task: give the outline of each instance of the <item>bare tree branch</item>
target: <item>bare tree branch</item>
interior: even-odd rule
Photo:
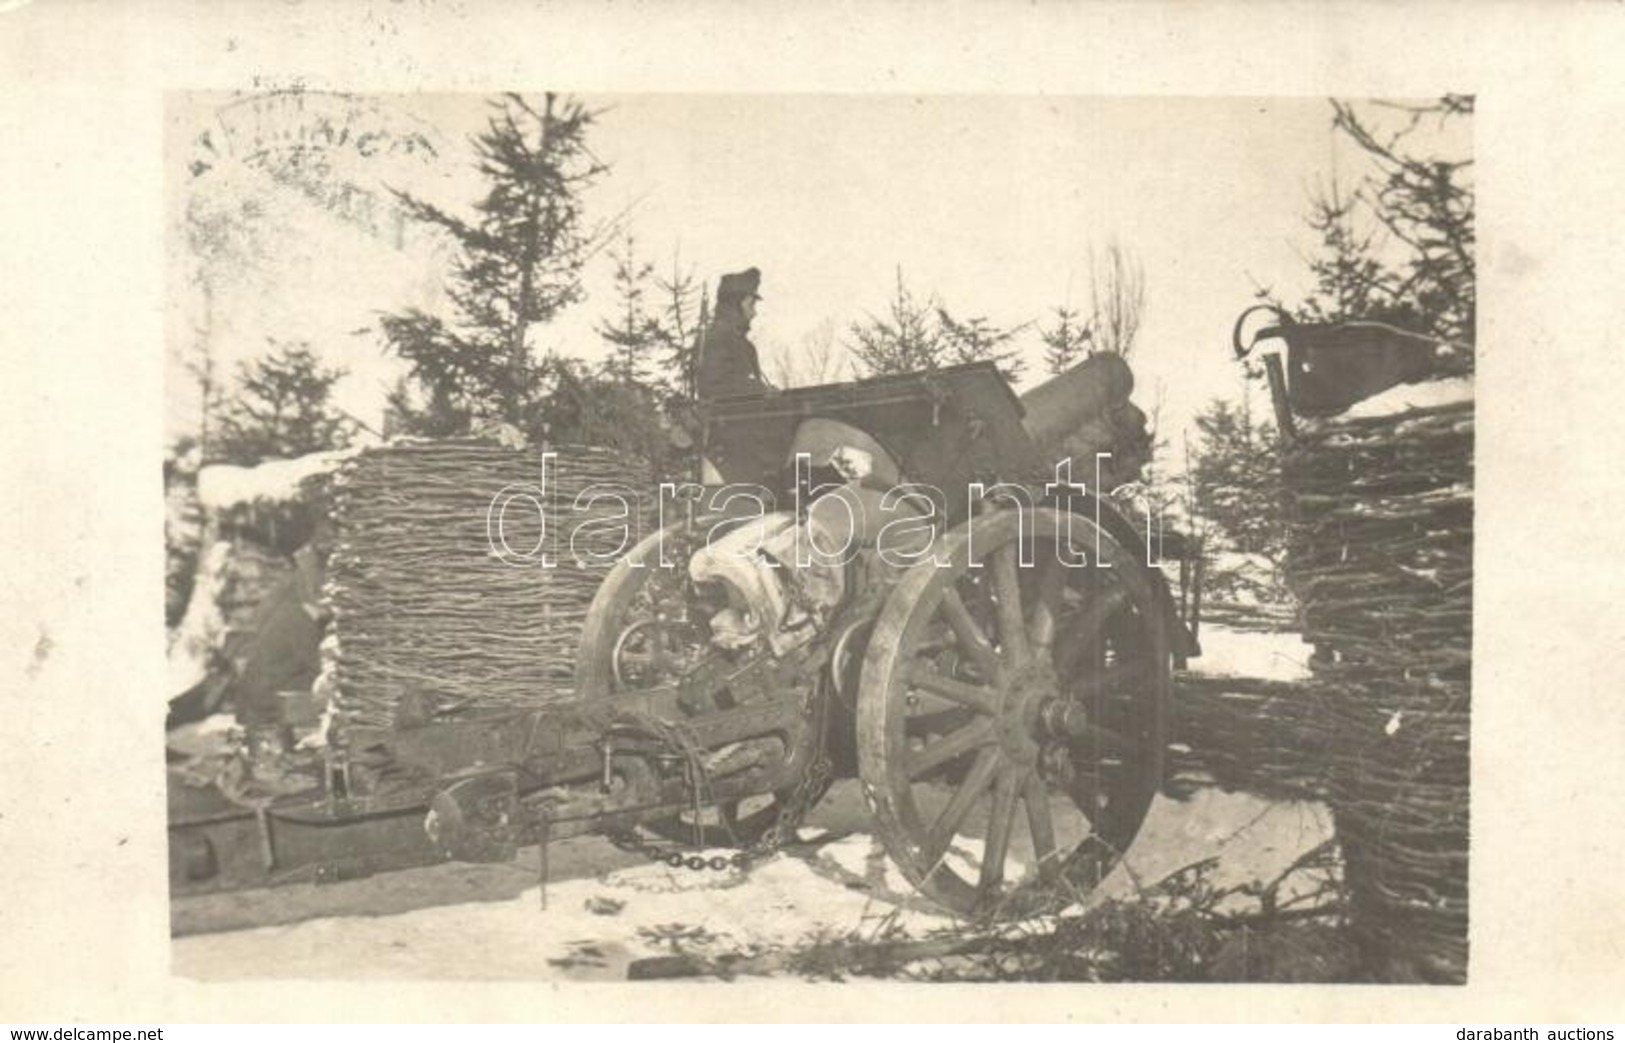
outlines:
[[[1089,258],[1091,306],[1090,328],[1095,351],[1114,353],[1126,358],[1132,353],[1142,320],[1146,300],[1143,264],[1113,238],[1098,256],[1092,249]]]

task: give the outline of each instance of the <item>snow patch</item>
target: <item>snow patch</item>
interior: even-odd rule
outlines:
[[[233,713],[216,713],[199,721],[181,725],[169,730],[166,736],[166,750],[193,759],[224,756],[230,753],[233,741],[241,731]]]
[[[1238,676],[1288,682],[1304,680],[1310,676],[1309,661],[1314,647],[1303,642],[1300,634],[1242,631],[1216,624],[1203,624],[1200,630],[1201,656],[1190,661],[1191,672],[1205,675]]]
[[[1398,415],[1418,409],[1433,408],[1472,402],[1474,398],[1474,380],[1470,375],[1399,385],[1356,403],[1341,414],[1342,419],[1365,419]]]
[[[301,483],[313,476],[332,473],[344,461],[356,454],[356,448],[315,453],[292,459],[267,460],[256,466],[214,465],[200,469],[196,483],[199,499],[206,510],[217,511],[257,502],[292,502],[301,496]]]
[[[165,703],[184,694],[207,677],[213,650],[218,644],[227,624],[219,603],[227,581],[232,546],[228,541],[217,541],[200,557],[193,593],[184,616],[173,632],[168,651]]]
[[[863,935],[898,925],[918,934],[953,923],[947,916],[904,908],[848,885],[821,864],[781,853],[755,866],[748,874],[734,870],[698,872],[652,863],[594,876],[548,882],[545,899],[534,886],[512,900],[427,908],[393,916],[342,916],[290,925],[176,939],[180,973],[205,978],[248,975],[312,974],[367,978],[441,976],[524,979],[625,979],[627,965],[638,959],[684,952],[700,956],[803,945],[811,938]],[[854,848],[879,845],[869,837],[850,837],[836,843]]]
[[[701,957],[803,947],[817,939],[890,937],[898,929],[916,939],[956,921],[921,898],[891,864],[879,839],[857,832],[831,840],[804,856],[781,853],[757,864],[748,874],[734,870],[697,872],[649,863],[547,883],[545,908],[534,884],[510,900],[465,902],[384,915],[340,915],[276,926],[179,937],[173,943],[175,974],[198,979],[282,978],[624,980],[631,961],[683,951]],[[1125,897],[1202,857],[1220,858],[1210,880],[1218,887],[1274,878],[1298,856],[1331,836],[1330,814],[1315,804],[1274,804],[1252,796],[1208,790],[1187,803],[1158,799],[1127,860],[1088,901]],[[407,883],[408,875],[381,874],[367,885],[383,889]],[[974,853],[976,842],[961,837],[965,849]]]

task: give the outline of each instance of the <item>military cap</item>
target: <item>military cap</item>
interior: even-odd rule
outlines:
[[[717,301],[742,300],[748,298],[761,299],[758,290],[760,284],[761,274],[759,269],[753,267],[741,272],[722,275],[718,285],[717,294]]]

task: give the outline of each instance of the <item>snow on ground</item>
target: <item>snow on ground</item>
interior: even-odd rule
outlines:
[[[900,927],[916,935],[952,922],[909,886],[874,835],[855,781],[839,782],[810,816],[806,836],[828,829],[830,839],[774,856],[745,873],[736,870],[695,872],[632,859],[595,837],[554,844],[544,910],[534,848],[515,866],[434,866],[337,884],[175,900],[185,931],[201,931],[173,939],[173,971],[184,977],[215,980],[240,978],[622,980],[632,961],[679,951],[696,955],[735,953],[748,946],[779,947]],[[1247,794],[1202,790],[1183,802],[1159,797],[1126,860],[1097,894],[1121,898],[1205,857],[1219,859],[1211,881],[1219,886],[1273,878],[1296,858],[1332,835],[1329,814],[1316,804],[1270,802]],[[1308,650],[1294,635],[1252,633],[1211,626],[1203,628],[1203,671],[1291,680],[1305,675]],[[243,922],[278,924],[231,930]]]
[[[792,948],[810,941],[903,928],[915,936],[953,922],[914,892],[886,857],[882,843],[868,834],[852,834],[807,851],[778,855],[749,871],[694,872],[648,863],[549,881],[544,910],[536,883],[500,900],[459,902],[377,916],[340,915],[269,927],[180,937],[173,940],[173,973],[202,981],[256,978],[623,980],[632,961],[681,951],[696,955],[735,953],[748,946]],[[1272,878],[1294,858],[1329,836],[1329,817],[1315,806],[1273,804],[1244,795],[1208,791],[1185,803],[1158,800],[1127,863],[1102,889],[1102,895],[1124,896],[1204,857],[1219,856],[1218,884]],[[388,888],[413,871],[378,876],[352,885]]]
[[[1287,682],[1306,679],[1309,675],[1308,662],[1314,647],[1303,642],[1300,634],[1244,631],[1216,624],[1203,623],[1198,634],[1203,655],[1190,661],[1189,672],[1205,675],[1246,677]]]
[[[507,900],[444,905],[387,916],[341,916],[242,931],[177,938],[174,942],[174,972],[203,979],[254,977],[623,979],[632,960],[674,952],[736,951],[749,945],[790,946],[817,934],[859,932],[896,913],[897,923],[920,931],[951,922],[924,907],[899,909],[892,897],[911,898],[900,879],[878,881],[876,894],[863,882],[886,873],[870,837],[855,835],[836,840],[808,855],[777,855],[745,873],[735,869],[697,872],[650,863],[548,882],[544,910],[538,884]],[[391,874],[372,878],[374,886],[389,887]]]

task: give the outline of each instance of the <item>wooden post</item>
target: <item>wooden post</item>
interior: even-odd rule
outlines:
[[[1290,444],[1296,441],[1296,429],[1290,406],[1284,370],[1278,352],[1263,356],[1278,428],[1284,443]]]

